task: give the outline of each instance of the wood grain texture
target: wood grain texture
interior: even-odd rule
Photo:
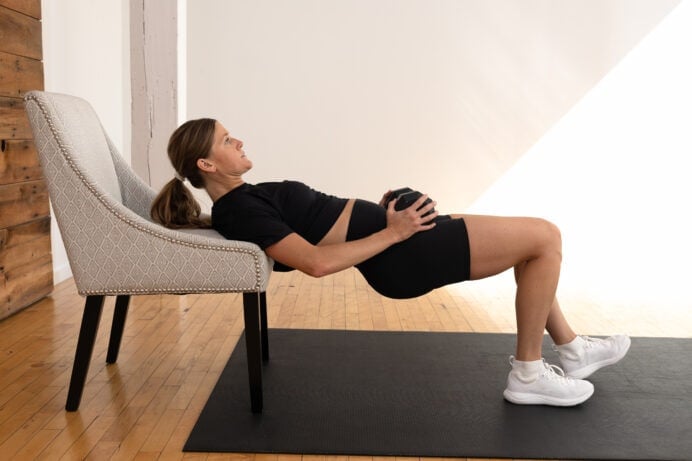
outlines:
[[[0,96],[22,98],[26,92],[33,90],[42,90],[44,87],[43,66],[42,62],[34,59],[18,56],[0,51]]]
[[[0,252],[0,319],[4,318],[43,298],[51,292],[53,287],[53,273],[52,260],[50,252],[50,235],[45,239],[28,243],[6,252]],[[14,261],[11,257],[18,257],[19,261]],[[1,264],[11,263],[6,267]]]
[[[3,6],[36,19],[41,19],[41,0],[0,0],[0,6]]]
[[[21,99],[4,97],[0,97],[0,142],[3,140],[20,139],[24,140],[33,138],[27,115],[25,110],[23,101]]]
[[[41,0],[0,0],[0,318],[4,318],[39,300],[51,292],[53,284],[53,272],[51,251],[49,206],[47,190],[42,174],[22,98],[28,90],[43,89],[41,6]]]
[[[51,218],[48,216],[8,228],[0,229],[0,251],[38,239],[50,234]]]
[[[35,219],[49,216],[49,207],[47,186],[43,180],[38,180],[0,186],[0,229],[15,226]]]
[[[8,271],[27,264],[39,259],[43,256],[51,252],[50,229],[45,224],[47,217],[33,222],[27,223],[13,228],[3,229],[4,237],[0,237],[0,271]]]
[[[40,20],[36,19],[4,6],[0,6],[0,50],[12,54],[40,60],[42,59],[42,33]]]
[[[11,141],[0,140],[0,185],[12,184],[13,183],[38,180],[43,178],[43,174],[40,166],[37,152],[33,141],[27,140],[15,141]]]

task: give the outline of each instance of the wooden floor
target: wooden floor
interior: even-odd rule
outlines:
[[[133,297],[118,364],[105,366],[105,353],[114,301],[108,298],[80,410],[72,414],[63,411],[84,299],[77,295],[72,279],[58,285],[51,296],[0,323],[0,458],[9,460],[40,459],[146,460],[165,459],[276,461],[353,461],[354,457],[286,456],[182,453],[182,447],[243,329],[241,295],[142,296]],[[317,280],[295,272],[273,274],[268,292],[270,327],[346,329],[358,330],[514,332],[513,289],[511,279],[501,276],[492,280],[451,286],[414,300],[396,301],[383,298],[372,291],[356,271],[350,270]],[[561,303],[569,319],[580,333],[596,335],[625,332],[636,336],[692,336],[689,306],[668,313],[653,305],[602,305],[596,300],[573,295]],[[369,457],[358,457],[358,461],[376,461]]]

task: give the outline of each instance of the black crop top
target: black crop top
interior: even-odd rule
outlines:
[[[227,239],[248,241],[259,245],[263,250],[282,239],[294,231],[312,244],[317,244],[331,228],[345,207],[347,200],[322,193],[314,190],[302,183],[294,181],[260,183],[255,185],[246,183],[232,190],[217,200],[212,206],[212,227]],[[274,269],[279,271],[291,269],[276,262]]]

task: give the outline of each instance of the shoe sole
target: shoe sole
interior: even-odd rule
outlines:
[[[506,400],[512,403],[520,405],[539,405],[560,406],[565,407],[578,405],[589,399],[594,394],[594,389],[592,386],[588,393],[569,399],[563,399],[535,394],[514,392],[507,389],[503,392],[503,395]]]
[[[580,369],[568,372],[565,369],[565,373],[567,377],[578,379],[584,379],[588,377],[595,372],[602,368],[616,363],[620,361],[627,353],[631,345],[631,339],[628,337],[627,345],[617,356],[598,362],[589,365]]]

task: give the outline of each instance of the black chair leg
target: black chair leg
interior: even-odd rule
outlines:
[[[261,295],[255,291],[251,293],[243,293],[243,300],[246,344],[251,403],[252,413],[261,413],[263,405],[262,386],[262,347],[261,338],[260,301]]]
[[[112,364],[117,361],[125,324],[129,306],[130,296],[128,295],[121,295],[117,296],[112,324],[106,361],[108,364]]]
[[[104,299],[104,295],[95,295],[91,296],[87,296],[84,309],[71,377],[69,387],[66,408],[67,411],[76,411],[79,407],[93,350],[96,335],[103,307]]]
[[[262,352],[262,358],[265,363],[269,361],[269,353],[268,332],[267,309],[266,292],[260,292],[260,308],[261,330]]]

